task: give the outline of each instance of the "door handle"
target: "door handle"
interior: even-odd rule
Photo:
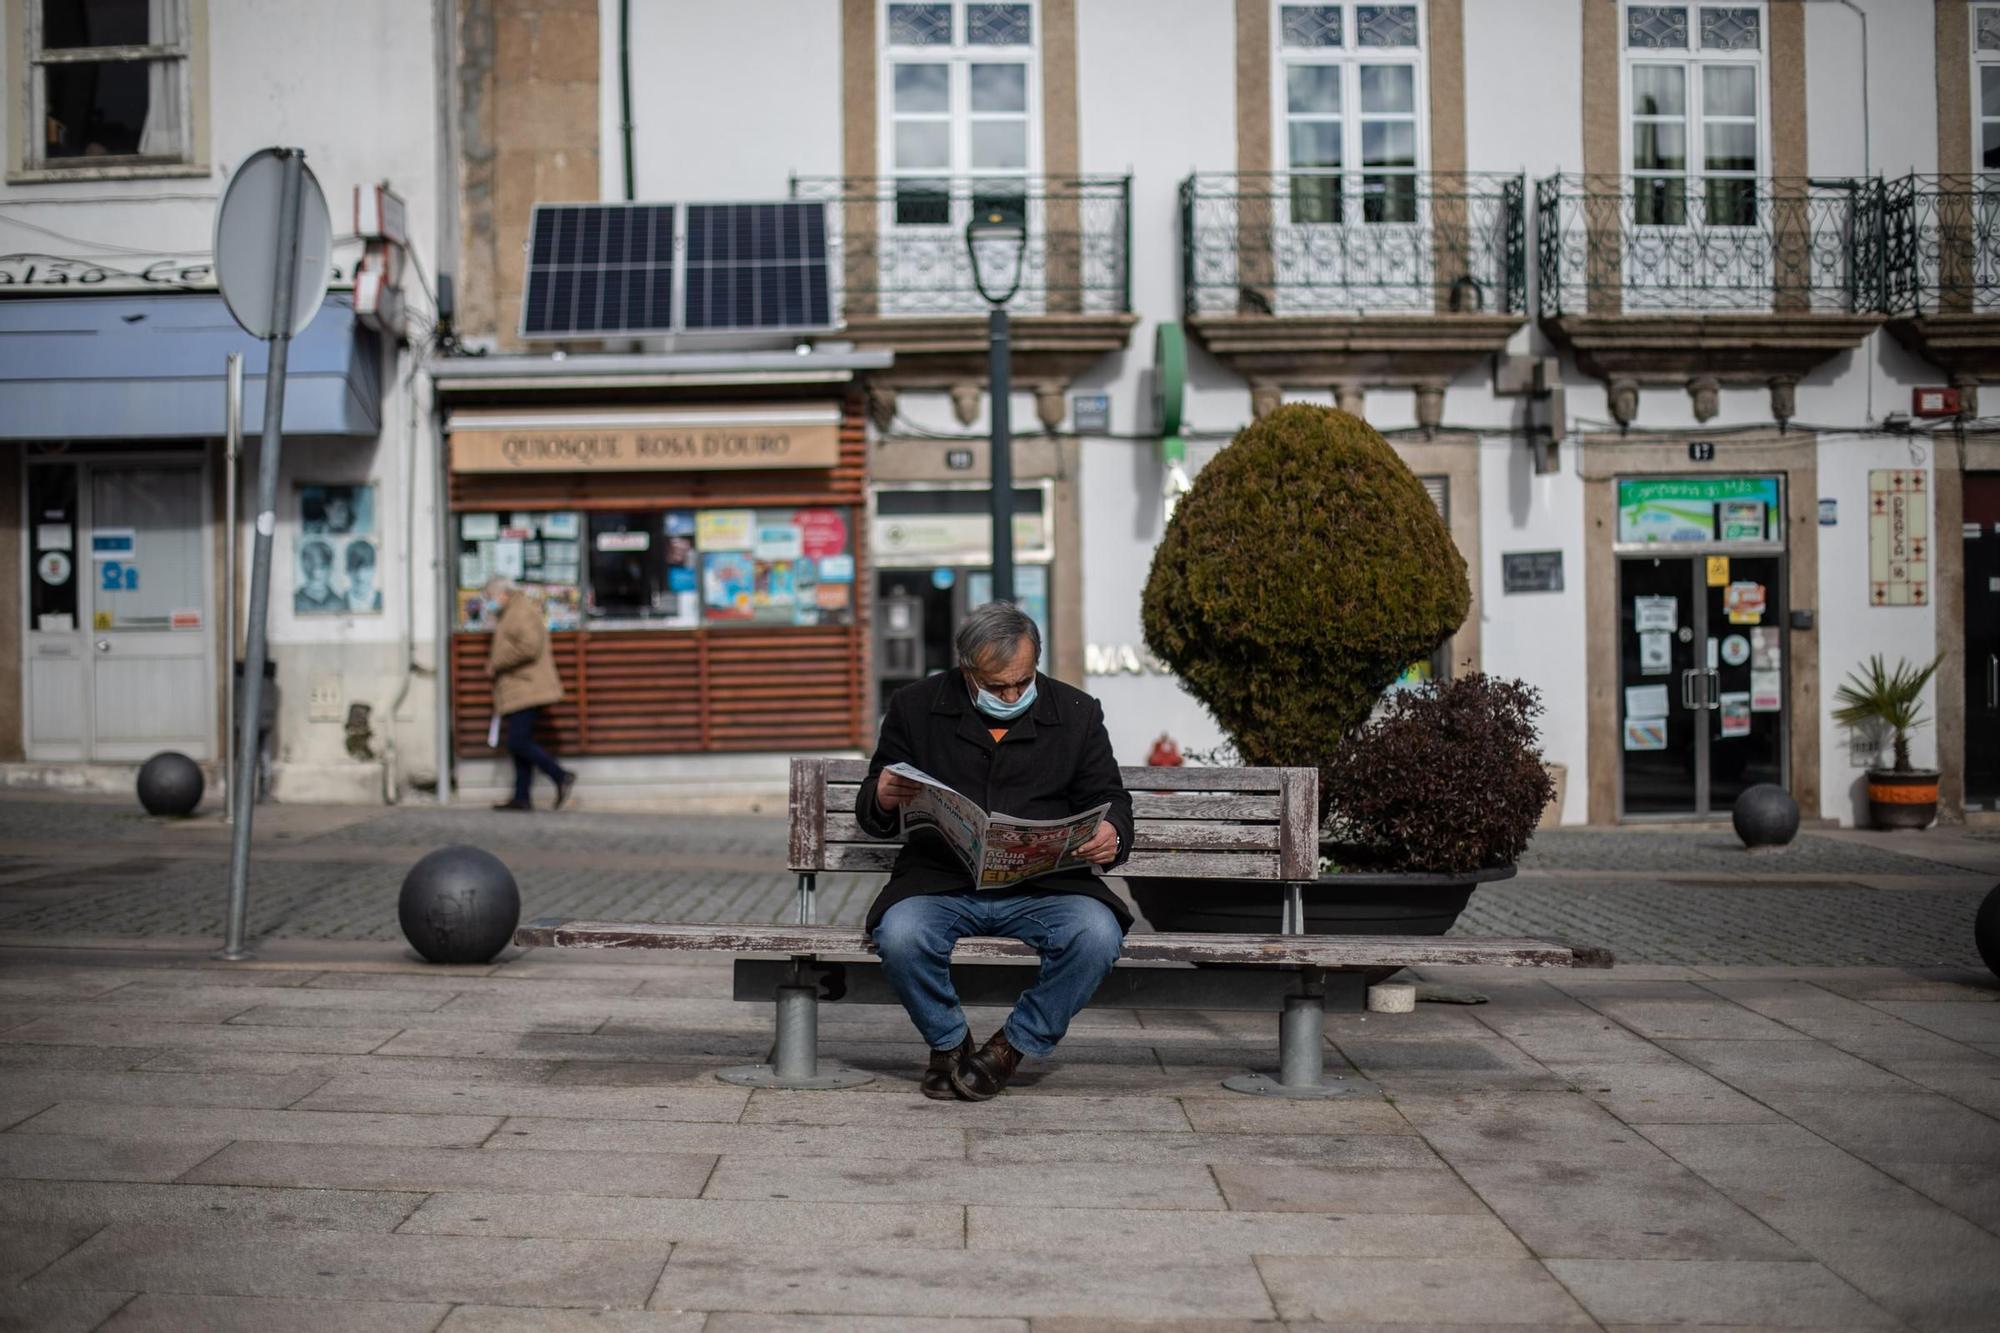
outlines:
[[[109,640],[104,639],[100,639],[95,642],[95,649],[102,653],[108,653],[111,649],[111,644]]]
[[[1706,688],[1705,706],[1710,710],[1719,710],[1719,670],[1710,670],[1704,673]]]
[[[1991,709],[2000,709],[2000,653],[1992,653],[1988,657],[1987,688],[1987,706]]]
[[[1694,710],[1700,706],[1693,697],[1693,689],[1694,679],[1697,674],[1693,669],[1682,671],[1681,680],[1681,695],[1683,707],[1689,710]]]

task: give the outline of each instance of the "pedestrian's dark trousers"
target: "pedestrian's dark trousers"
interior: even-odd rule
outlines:
[[[512,756],[515,768],[514,803],[527,805],[530,801],[533,772],[538,768],[554,783],[560,783],[566,772],[550,754],[535,741],[534,732],[540,709],[532,707],[506,714],[503,718],[504,743]]]

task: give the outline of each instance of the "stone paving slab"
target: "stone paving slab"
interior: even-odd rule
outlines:
[[[1281,1318],[1342,1324],[1369,1319],[1400,1324],[1491,1322],[1500,1321],[1533,1327],[1588,1326],[1593,1321],[1541,1263],[1531,1259],[1413,1258],[1349,1258],[1273,1256],[1257,1259],[1257,1265]]]
[[[971,1130],[969,1150],[971,1161],[997,1163],[1042,1163],[1085,1162],[1141,1165],[1245,1163],[1252,1164],[1294,1163],[1317,1166],[1416,1168],[1439,1165],[1436,1155],[1419,1138],[1410,1135],[1334,1134],[1156,1133],[1089,1131],[1054,1133]]]
[[[445,1147],[472,1147],[481,1144],[502,1125],[498,1117],[431,1115],[347,1114],[328,1112],[248,1110],[231,1107],[176,1107],[62,1102],[8,1132],[36,1136],[87,1136],[175,1141],[253,1139],[272,1142]]]
[[[44,1179],[64,1181],[171,1181],[228,1146],[225,1138],[160,1140],[91,1137],[78,1135],[30,1135],[11,1132],[0,1135],[0,1179]]]
[[[494,1133],[489,1146],[496,1150],[541,1152],[553,1149],[607,1153],[644,1152],[687,1154],[720,1154],[766,1158],[808,1158],[837,1156],[907,1161],[965,1159],[963,1132],[949,1127],[917,1130],[874,1127],[771,1126],[680,1122],[601,1121],[520,1117],[507,1119]]]
[[[966,1245],[965,1210],[959,1205],[935,1203],[867,1204],[790,1201],[500,1194],[434,1194],[400,1226],[409,1233],[596,1240],[603,1239],[850,1250],[860,1246],[961,1249]]]
[[[1453,1172],[1428,1169],[1366,1168],[1328,1168],[1221,1163],[1210,1167],[1215,1181],[1230,1209],[1251,1212],[1296,1212],[1336,1215],[1369,1214],[1491,1214],[1486,1204]]]
[[[299,1110],[390,1113],[519,1116],[621,1120],[703,1121],[732,1123],[742,1117],[750,1097],[749,1090],[721,1085],[710,1078],[708,1086],[666,1089],[554,1087],[491,1082],[456,1082],[440,1078],[433,1081],[413,1074],[405,1077],[335,1077],[298,1102]]]
[[[459,1305],[437,1328],[437,1333],[707,1333],[716,1317],[698,1312],[667,1312],[612,1310],[560,1310],[543,1307],[514,1307]]]
[[[447,1304],[356,1300],[304,1300],[255,1297],[173,1295],[143,1293],[131,1299],[102,1329],[101,1333],[161,1333],[199,1330],[203,1333],[267,1333],[280,1329],[310,1329],[314,1333],[431,1333],[453,1308]]]
[[[250,1234],[182,1228],[117,1225],[105,1228],[37,1276],[33,1283],[57,1289],[93,1288],[198,1294],[431,1302],[524,1303],[576,1307],[639,1307],[659,1276],[668,1252],[665,1245],[615,1241],[583,1242],[350,1233],[334,1248],[307,1232]]]
[[[106,1319],[134,1298],[131,1293],[98,1291],[61,1291],[14,1287],[0,1289],[0,1329],[25,1333],[90,1333],[104,1326]]]
[[[141,1184],[80,1181],[14,1181],[0,1191],[0,1225],[27,1229],[50,1228],[94,1230],[113,1223],[293,1229],[311,1231],[390,1231],[399,1227],[422,1199],[418,1194],[381,1192],[207,1187],[178,1184]]]
[[[335,1190],[508,1192],[535,1195],[572,1192],[599,1196],[627,1195],[691,1198],[701,1193],[717,1165],[715,1156],[650,1153],[500,1152],[482,1149],[306,1144],[241,1141],[214,1148],[174,1174],[185,1182],[243,1186],[292,1187]]]
[[[955,1203],[1043,1205],[1058,1198],[1079,1209],[1147,1207],[1181,1210],[1222,1209],[1225,1205],[1214,1178],[1204,1164],[1127,1166],[1087,1162],[991,1164],[925,1160],[865,1161],[829,1157],[788,1159],[724,1156],[702,1192],[705,1198],[738,1199],[772,1198],[861,1203],[900,1203],[911,1199]]]
[[[1193,1214],[1153,1209],[1091,1209],[974,1205],[967,1212],[964,1245],[975,1250],[1104,1253],[1113,1266],[1129,1254],[1179,1254],[1201,1257],[1272,1255],[1412,1256],[1446,1253],[1472,1258],[1526,1258],[1527,1250],[1505,1224],[1488,1215],[1431,1213],[1367,1214],[1351,1217],[1288,1212],[1237,1211]]]
[[[693,1244],[677,1247],[650,1304],[654,1308],[870,1314],[946,1314],[971,1309],[990,1315],[1031,1316],[1056,1313],[1142,1317],[1148,1314],[1206,1317],[1270,1317],[1272,1304],[1251,1262],[1183,1256],[1120,1256],[1120,1263],[1106,1264],[1091,1254],[1040,1252],[1033,1254],[876,1249],[807,1255],[784,1249],[738,1249]]]
[[[1761,1323],[1767,1326],[1812,1329],[1831,1327],[1895,1327],[1901,1322],[1819,1264],[1804,1262],[1772,1263],[1586,1259],[1552,1259],[1547,1266],[1594,1316],[1609,1323],[1659,1317],[1663,1311],[1672,1322],[1711,1324]]]

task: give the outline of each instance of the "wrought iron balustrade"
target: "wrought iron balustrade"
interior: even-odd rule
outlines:
[[[2000,310],[2000,174],[1927,176],[1911,175],[1885,182],[1882,188],[1881,241],[1886,314],[1909,317]]]
[[[825,200],[834,305],[847,319],[878,316],[941,316],[982,314],[989,308],[977,291],[965,239],[965,225],[975,215],[994,213],[1026,225],[1021,286],[1008,307],[1016,314],[1121,314],[1130,310],[1130,178],[985,177],[980,178],[793,177],[792,197]],[[1011,255],[998,261],[1011,270]]]
[[[1806,178],[1560,175],[1542,179],[1535,185],[1539,307],[1542,316],[1576,315],[1738,313],[1848,313],[1876,311],[1881,302],[1879,180]]]
[[[1389,172],[1197,173],[1181,184],[1184,301],[1187,315],[1273,314],[1278,315],[1525,313],[1525,186],[1519,175]]]

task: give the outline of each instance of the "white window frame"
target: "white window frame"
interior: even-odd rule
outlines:
[[[1669,231],[1687,226],[1693,217],[1703,229],[1756,230],[1756,212],[1763,204],[1761,185],[1754,184],[1752,221],[1739,227],[1710,218],[1705,189],[1707,180],[1747,180],[1757,183],[1771,176],[1770,48],[1770,14],[1767,0],[1731,0],[1725,4],[1704,5],[1703,0],[1619,0],[1617,34],[1620,53],[1620,161],[1634,204],[1634,225]],[[1750,66],[1756,74],[1756,166],[1749,172],[1707,170],[1706,159],[1703,71],[1710,66]],[[1684,98],[1684,164],[1681,171],[1638,171],[1634,159],[1634,68],[1640,66],[1676,67],[1682,71]],[[1759,11],[1759,42],[1754,52],[1709,50],[1701,46],[1700,11],[1704,8],[1752,8]],[[1628,12],[1635,7],[1680,8],[1686,13],[1688,45],[1680,50],[1630,48]],[[1683,185],[1682,223],[1641,223],[1637,215],[1640,177],[1650,180],[1678,176]],[[1721,117],[1720,123],[1741,123],[1741,117]]]
[[[1287,226],[1405,226],[1423,223],[1427,210],[1421,179],[1429,172],[1428,0],[1381,0],[1417,9],[1418,37],[1416,46],[1360,46],[1356,11],[1379,0],[1336,0],[1342,14],[1342,44],[1338,47],[1290,47],[1284,44],[1283,13],[1287,0],[1274,0],[1270,7],[1272,153],[1274,202]],[[1340,67],[1342,165],[1335,171],[1295,170],[1291,162],[1288,69],[1298,64]],[[1405,66],[1413,72],[1414,163],[1411,168],[1366,169],[1362,164],[1364,116],[1360,106],[1360,71],[1363,66]],[[1370,222],[1366,218],[1363,176],[1411,176],[1417,204],[1413,217]],[[1293,217],[1292,177],[1328,176],[1340,181],[1339,220],[1299,221]]]
[[[2000,24],[2000,4],[1972,4],[1967,7],[1968,47],[1971,62],[1970,99],[1971,138],[1970,143],[1971,156],[1970,173],[1976,177],[2000,178],[2000,165],[1989,167],[1984,160],[1984,132],[1988,125],[2000,125],[2000,116],[1989,117],[1984,114],[1983,81],[1987,70],[2000,71],[2000,48],[1983,50],[1979,46],[1981,14],[1990,14]]]
[[[1026,45],[973,45],[966,40],[966,10],[975,0],[931,0],[952,8],[951,43],[925,46],[896,46],[890,40],[889,7],[907,0],[878,0],[878,20],[883,37],[878,62],[878,171],[890,188],[882,226],[902,232],[936,230],[939,224],[897,223],[893,193],[902,180],[920,180],[1020,182],[1024,193],[1042,170],[1042,93],[1040,55],[1044,9],[1038,0],[1024,0],[1030,11],[1030,42]],[[977,169],[972,166],[972,127],[975,120],[1016,118],[989,114],[975,115],[971,109],[971,66],[988,63],[1025,65],[1025,109],[1021,117],[1026,143],[1025,166],[1020,169],[991,168]],[[895,68],[900,64],[944,64],[948,71],[948,110],[920,117],[949,124],[949,162],[944,169],[898,168],[895,159],[895,132],[899,118],[895,106]],[[948,228],[960,232],[969,219],[970,199],[954,191]]]
[[[207,0],[167,0],[167,13],[177,32],[171,41],[142,45],[44,50],[42,46],[42,0],[18,0],[7,6],[4,36],[8,50],[17,53],[8,63],[16,90],[10,109],[20,126],[9,143],[7,176],[10,182],[131,177],[207,176],[206,152],[205,41]],[[53,65],[120,59],[145,63],[172,62],[179,142],[173,153],[146,156],[46,157],[47,86],[44,72]]]

